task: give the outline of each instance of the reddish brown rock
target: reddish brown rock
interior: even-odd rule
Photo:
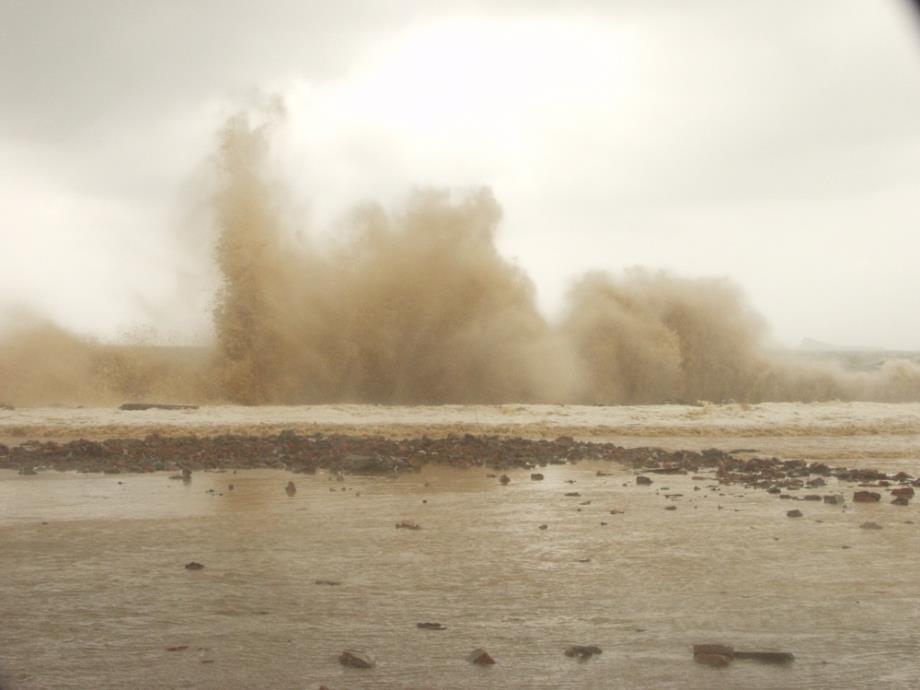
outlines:
[[[340,664],[347,667],[366,669],[374,667],[376,662],[370,656],[363,652],[355,650],[345,650],[340,654],[339,659]]]
[[[869,491],[856,491],[853,498],[854,502],[862,502],[864,503],[879,502],[882,496],[878,493]]]
[[[492,656],[485,650],[481,648],[477,648],[467,655],[467,660],[473,664],[483,666],[494,665],[496,662]]]

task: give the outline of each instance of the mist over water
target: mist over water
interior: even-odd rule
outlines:
[[[502,210],[488,188],[455,194],[442,190],[417,190],[398,212],[367,204],[350,211],[336,240],[325,243],[292,231],[285,220],[282,188],[272,178],[268,163],[273,121],[255,127],[244,114],[231,118],[218,134],[211,199],[216,236],[213,255],[221,280],[212,311],[216,342],[205,349],[103,346],[45,322],[19,323],[0,344],[0,402],[19,404],[116,402],[127,398],[256,404],[341,402],[404,403],[582,402],[587,403],[648,403],[687,400],[739,401],[853,399],[891,401],[920,400],[920,367],[910,362],[888,362],[878,371],[857,373],[772,352],[767,346],[767,328],[735,285],[716,279],[689,279],[637,268],[618,275],[588,273],[572,285],[562,317],[551,323],[537,310],[534,283],[522,270],[498,254],[494,240]]]

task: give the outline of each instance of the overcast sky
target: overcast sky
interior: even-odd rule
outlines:
[[[906,6],[895,0],[601,0],[578,2],[483,2],[176,1],[170,2],[0,0],[0,308],[24,305],[80,331],[110,338],[157,321],[162,336],[203,333],[213,276],[202,273],[203,235],[195,232],[197,181],[223,118],[273,92],[284,97],[289,118],[278,136],[275,157],[307,227],[325,229],[351,204],[371,198],[394,205],[415,186],[491,186],[505,211],[498,246],[533,276],[545,312],[557,311],[568,282],[582,271],[643,265],[691,276],[727,276],[741,285],[780,343],[796,345],[806,336],[837,344],[920,349],[920,32]]]

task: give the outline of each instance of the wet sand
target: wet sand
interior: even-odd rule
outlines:
[[[8,686],[20,690],[40,688],[364,688],[761,688],[916,687],[920,585],[920,515],[916,506],[851,503],[852,486],[830,478],[821,493],[846,492],[846,506],[782,500],[765,492],[684,475],[654,476],[651,486],[637,486],[633,468],[588,461],[540,468],[546,479],[532,482],[528,469],[510,469],[505,487],[485,467],[462,470],[434,464],[394,477],[306,475],[268,469],[193,473],[188,483],[169,479],[169,473],[107,475],[45,472],[31,477],[0,471],[0,618],[3,622],[0,666]],[[916,473],[920,468],[909,433],[849,437],[849,455],[893,450],[886,458],[851,457],[847,464]],[[689,644],[718,641],[738,648],[790,651],[796,662],[782,668],[738,660],[723,670],[693,664]],[[371,670],[344,669],[336,658],[347,647],[366,648],[378,661]],[[834,456],[826,437],[761,436],[760,446],[794,440]],[[604,652],[584,663],[563,655],[569,644],[597,644]],[[489,669],[469,665],[464,655],[484,646],[499,662]],[[418,630],[416,622],[439,621],[446,631]],[[419,531],[394,528],[403,519],[420,524]],[[685,442],[687,438],[656,437],[659,445]],[[193,559],[206,565],[199,573],[184,570]],[[883,526],[879,531],[859,528],[869,520]],[[803,511],[802,519],[785,517],[791,507]],[[283,491],[289,480],[297,485],[293,497]],[[738,435],[722,439],[734,450]]]

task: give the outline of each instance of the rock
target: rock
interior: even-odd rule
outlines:
[[[571,645],[565,651],[565,656],[570,657],[576,657],[583,661],[584,661],[595,655],[601,655],[602,651],[597,645]]]
[[[712,667],[719,668],[728,666],[732,658],[732,657],[719,654],[703,653],[698,654],[694,654],[693,658],[696,663]]]
[[[368,669],[374,667],[376,663],[375,660],[365,653],[357,650],[345,650],[339,655],[338,659],[341,665],[354,668]]]
[[[793,509],[795,510],[791,510],[787,511],[787,517],[794,518],[798,518],[803,517],[803,513],[799,510],[797,509]]]
[[[837,494],[839,495],[823,495],[823,502],[827,504],[836,505],[840,505],[844,503],[844,496]]]
[[[510,477],[506,476],[508,475],[502,474],[499,479],[500,483],[504,485],[506,485],[511,482]]]
[[[636,485],[652,485],[652,480],[645,476],[636,476]]]
[[[665,507],[665,510],[670,511],[675,511],[677,510],[677,506],[670,505]]]
[[[296,487],[293,481],[289,481],[285,488],[285,491],[288,496],[294,496],[297,491]]]
[[[902,497],[911,498],[915,495],[915,490],[911,487],[900,487],[891,490],[891,494],[898,497]]]
[[[314,584],[319,585],[334,586],[338,586],[342,583],[339,581],[324,579],[318,579],[314,581]]]
[[[233,491],[234,489],[235,488],[233,483],[230,483],[228,486],[228,491]]]
[[[196,571],[204,569],[204,565],[197,562],[193,561],[188,563],[184,566],[186,570],[192,571]]]
[[[854,502],[879,502],[882,496],[878,493],[869,491],[856,491],[853,498]]]
[[[414,522],[406,520],[396,523],[396,528],[399,529],[420,530],[421,526]]]
[[[541,530],[546,530],[548,529],[548,525],[546,524],[542,524],[537,527]]]
[[[540,481],[544,479],[544,475],[541,473],[531,473],[530,478],[534,481]]]
[[[859,525],[860,529],[873,530],[879,530],[883,527],[876,522],[868,521]]]
[[[890,503],[894,504],[892,505],[905,506],[909,505],[910,501],[909,497],[903,496],[898,496]]]
[[[170,652],[174,652],[183,651],[187,649],[188,649],[188,645],[182,645],[178,646],[166,647],[166,651]]]
[[[808,495],[804,496],[803,500],[808,501],[821,501],[822,499],[823,498],[819,495]]]
[[[416,624],[418,629],[429,630],[443,631],[447,627],[439,623],[433,622],[421,622]]]
[[[569,497],[580,497],[580,493],[578,492],[568,492],[564,494],[564,496]]]
[[[696,644],[692,645],[693,655],[702,654],[712,654],[726,656],[730,659],[734,657],[734,648],[730,646],[721,644]]]
[[[496,663],[493,657],[485,650],[481,648],[474,649],[466,658],[472,664],[483,666],[492,665]]]

